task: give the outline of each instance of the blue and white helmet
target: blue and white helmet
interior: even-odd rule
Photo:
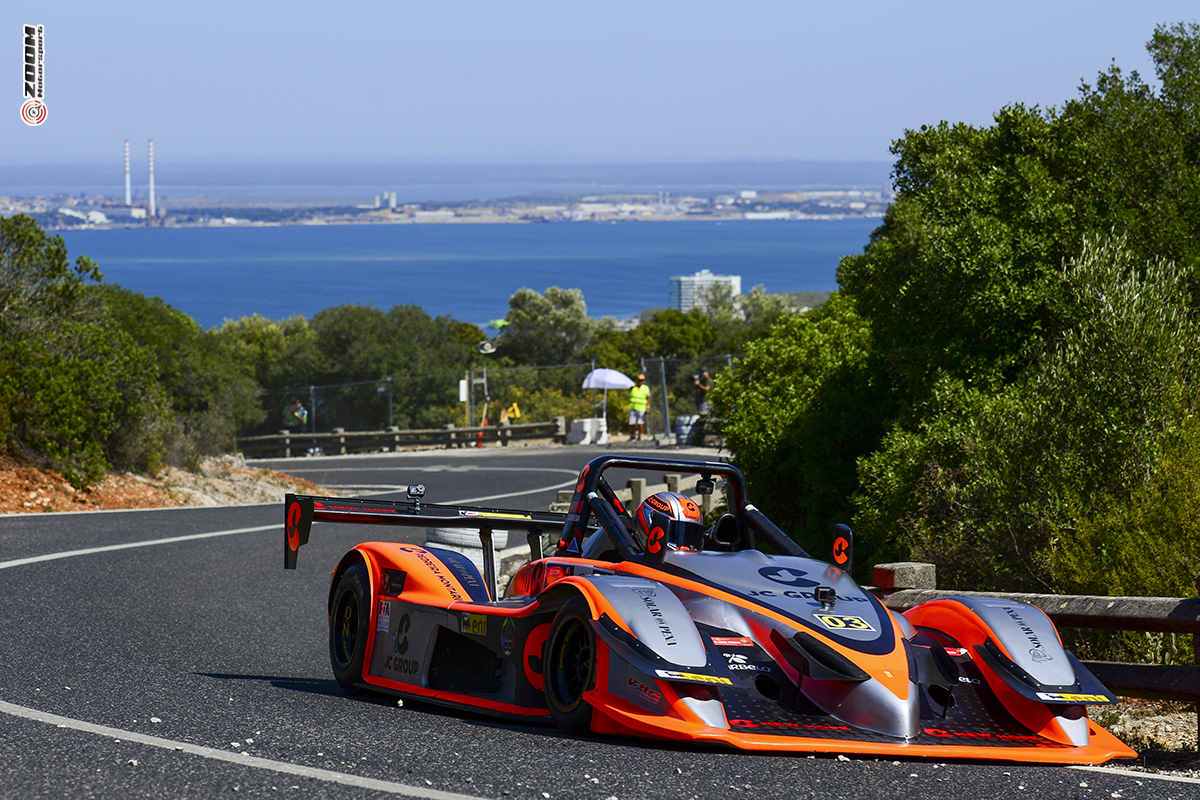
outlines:
[[[684,549],[701,550],[704,535],[701,512],[695,501],[677,492],[666,491],[655,494],[643,501],[636,511],[635,520],[638,529],[646,538],[646,551],[653,556],[661,552],[664,546],[675,550]]]

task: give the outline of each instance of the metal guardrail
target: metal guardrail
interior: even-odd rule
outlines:
[[[327,433],[296,433],[282,430],[279,434],[242,437],[237,440],[239,448],[244,453],[282,453],[284,457],[307,454],[314,447],[327,454],[344,454],[360,452],[377,452],[384,449],[393,450],[416,445],[451,447],[469,447],[491,443],[507,446],[511,441],[552,438],[565,440],[566,426],[564,417],[557,417],[551,421],[490,426],[460,427],[450,424],[440,428],[401,430],[395,427],[380,431],[346,431],[338,427]]]
[[[1077,596],[1017,593],[959,592],[933,589],[933,565],[912,563],[875,565],[876,594],[893,611],[904,611],[929,600],[957,596],[992,597],[1026,603],[1038,607],[1058,626],[1067,628],[1192,634],[1194,665],[1137,664],[1102,661],[1083,662],[1109,689],[1118,695],[1137,698],[1188,702],[1196,705],[1198,734],[1200,730],[1200,598]],[[1200,595],[1200,579],[1198,575],[1197,591]],[[917,584],[914,588],[902,584]]]

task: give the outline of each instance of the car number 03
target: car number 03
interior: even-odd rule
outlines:
[[[860,617],[856,616],[816,614],[816,618],[822,622],[827,628],[835,630],[849,630],[872,631],[876,630],[869,623]]]

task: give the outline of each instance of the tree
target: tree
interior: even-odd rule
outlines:
[[[163,464],[164,438],[169,422],[166,398],[156,380],[153,356],[113,319],[106,308],[83,302],[89,285],[102,277],[94,262],[80,256],[71,267],[62,237],[49,237],[27,216],[0,219],[0,396],[6,407],[0,417],[8,426],[0,434],[9,444],[30,448],[53,459],[72,483],[82,486],[104,474],[112,465],[151,470]]]
[[[510,308],[505,318],[509,323],[498,336],[501,352],[519,363],[538,365],[564,364],[578,360],[589,343],[595,330],[595,322],[587,317],[587,308],[580,290],[551,286],[542,294],[527,288],[518,289],[509,299]]]
[[[1056,341],[1034,349],[1023,374],[998,391],[943,377],[914,425],[892,427],[879,449],[860,463],[861,494],[855,524],[867,539],[889,539],[918,558],[937,562],[940,581],[956,588],[983,587],[999,590],[1054,589],[1057,582],[1050,567],[1055,548],[1079,556],[1075,533],[1087,520],[1128,503],[1131,493],[1155,479],[1165,438],[1195,417],[1197,399],[1193,387],[1200,329],[1189,311],[1183,272],[1168,262],[1138,263],[1123,239],[1086,240],[1082,255],[1060,270],[1060,301],[1071,324]]]
[[[709,402],[724,421],[722,430],[740,468],[747,474],[755,502],[805,547],[816,553],[824,552],[833,523],[850,522],[853,508],[849,500],[855,485],[856,460],[877,445],[890,411],[884,368],[872,355],[870,328],[856,312],[853,299],[836,292],[819,309],[783,318],[764,338],[747,343],[746,354],[715,380]],[[862,553],[866,560],[871,551],[868,546]]]

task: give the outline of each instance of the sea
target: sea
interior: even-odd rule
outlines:
[[[518,289],[575,288],[582,291],[590,316],[628,319],[647,309],[668,305],[670,278],[706,269],[718,275],[740,275],[744,292],[759,284],[768,292],[835,291],[836,269],[841,256],[861,253],[880,220],[858,218],[839,220],[787,220],[576,222],[533,224],[409,224],[243,227],[143,228],[62,231],[72,258],[84,254],[97,262],[106,282],[161,299],[209,329],[254,313],[275,320],[301,315],[310,318],[321,310],[343,304],[369,305],[386,311],[396,305],[417,304],[432,316],[446,315],[482,326],[507,314],[509,297]]]

